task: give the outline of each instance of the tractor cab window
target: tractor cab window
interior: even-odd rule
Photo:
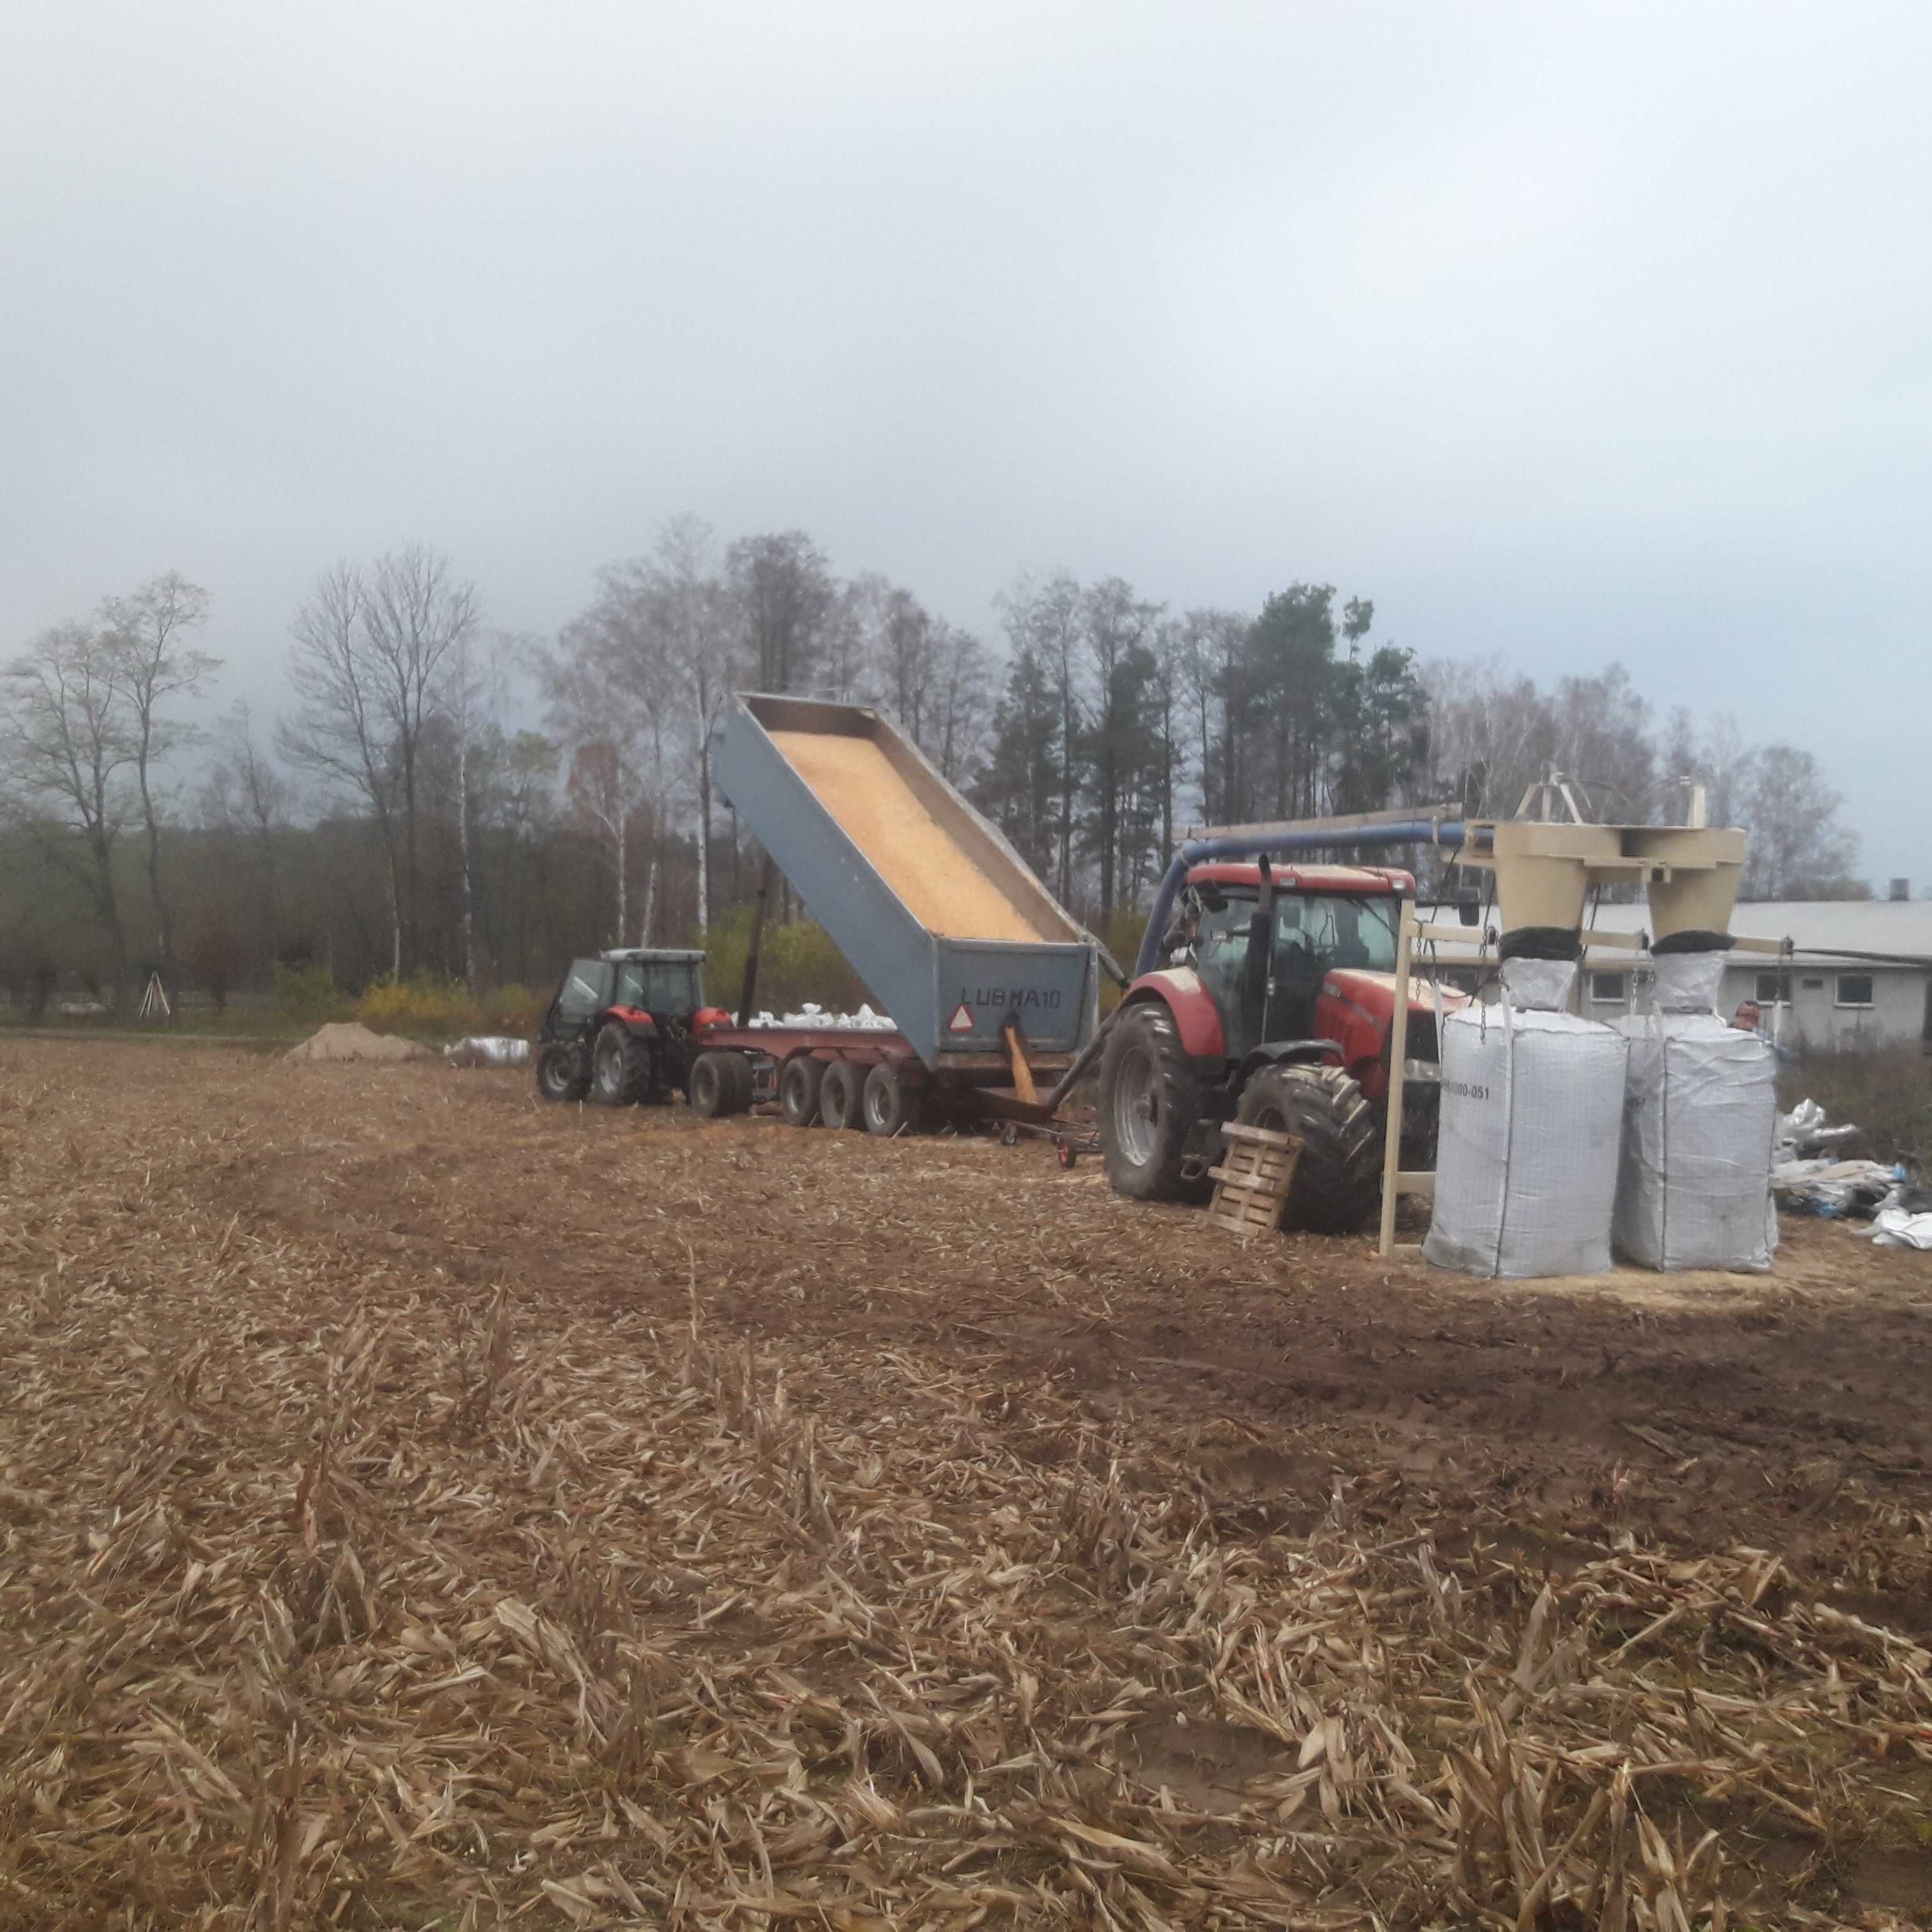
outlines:
[[[1393,970],[1396,950],[1394,924],[1400,901],[1340,895],[1286,894],[1275,900],[1274,938],[1265,1033],[1270,1040],[1310,1037],[1315,1034],[1315,1004],[1326,974],[1336,968]]]
[[[1256,904],[1253,896],[1225,897],[1218,906],[1202,908],[1194,944],[1196,970],[1223,1015],[1233,1013],[1238,1006]]]
[[[617,967],[616,1003],[632,1006],[654,1014],[688,1015],[702,1004],[702,994],[694,962],[626,962]]]
[[[1396,917],[1400,902],[1393,895],[1381,897],[1332,895],[1287,895],[1276,899],[1275,971],[1277,976],[1302,976],[1312,970],[1317,979],[1330,970],[1346,968],[1392,972],[1395,966]]]
[[[609,963],[598,958],[574,960],[557,998],[557,1018],[565,1026],[584,1024],[610,1001],[614,969]]]

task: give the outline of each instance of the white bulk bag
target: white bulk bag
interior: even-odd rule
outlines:
[[[1775,1049],[1762,1039],[1731,1026],[1712,1011],[1724,968],[1724,955],[1717,952],[1659,957],[1654,961],[1654,1012],[1616,1023],[1630,1040],[1623,1146],[1612,1233],[1617,1252],[1640,1265],[1667,1270],[1699,1268],[1762,1271],[1769,1268],[1778,1236],[1769,1183],[1778,1118]]]
[[[1440,1028],[1442,1095],[1433,1216],[1423,1252],[1435,1264],[1481,1276],[1520,1278],[1605,1272],[1611,1267],[1610,1239],[1629,1043],[1616,1029],[1553,1010],[1569,996],[1576,969],[1571,963],[1513,959],[1502,967],[1502,994],[1495,1006],[1472,1006],[1446,1017]]]

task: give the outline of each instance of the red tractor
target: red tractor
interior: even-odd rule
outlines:
[[[704,1004],[701,950],[622,949],[572,962],[543,1020],[537,1044],[535,1083],[544,1098],[562,1102],[592,1099],[612,1106],[663,1102],[674,1089],[689,1089],[696,1030],[728,1022],[729,1014]],[[745,1102],[750,1100],[748,1070]]]
[[[1282,1225],[1325,1233],[1352,1232],[1366,1224],[1379,1202],[1397,938],[1403,901],[1414,891],[1408,872],[1375,866],[1270,865],[1264,856],[1256,863],[1209,862],[1191,866],[1154,955],[1160,964],[1134,979],[1110,1025],[1102,1063],[1099,1129],[1110,1180],[1117,1191],[1142,1199],[1199,1199],[1209,1189],[1222,1123],[1230,1120],[1297,1134],[1304,1144]],[[1468,995],[1419,982],[1412,985],[1406,1058],[1405,1165],[1430,1165],[1439,1086],[1437,1015],[1466,1003]]]

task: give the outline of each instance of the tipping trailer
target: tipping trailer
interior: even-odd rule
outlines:
[[[736,1025],[707,1024],[696,1034],[689,1094],[700,1113],[731,1112],[750,1102],[742,1062],[766,1066],[788,1119],[893,1132],[933,1102],[1028,1120],[1051,1118],[1036,1083],[1063,1076],[1094,1036],[1098,1016],[1100,945],[1047,892],[1017,854],[889,719],[870,708],[754,693],[741,697],[713,728],[710,766],[720,789],[854,967],[894,1029],[750,1026],[751,973]]]

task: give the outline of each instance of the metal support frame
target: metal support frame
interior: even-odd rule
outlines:
[[[1466,944],[1471,935],[1470,928],[1422,924],[1417,920],[1414,901],[1405,898],[1398,926],[1394,1010],[1390,1038],[1390,1077],[1386,1102],[1385,1136],[1378,1254],[1385,1258],[1394,1253],[1396,1204],[1399,1195],[1433,1198],[1436,1176],[1433,1169],[1405,1172],[1400,1168],[1413,946],[1417,940]],[[1442,1026],[1438,1016],[1438,1053]]]

